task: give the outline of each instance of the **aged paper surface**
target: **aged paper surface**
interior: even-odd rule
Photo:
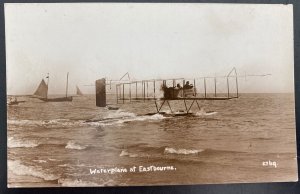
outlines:
[[[59,3],[55,4],[5,4],[5,9],[8,127],[8,187],[124,186],[143,185],[167,185],[220,183],[297,181],[295,122],[293,32],[293,5],[220,4],[116,3]]]

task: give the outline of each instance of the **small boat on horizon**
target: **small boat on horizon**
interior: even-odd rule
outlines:
[[[7,102],[8,107],[9,106],[14,105],[18,105],[19,103],[23,103],[26,101],[18,101],[16,97],[10,97]]]
[[[47,78],[47,85],[43,78],[37,89],[34,93],[35,96],[37,96],[37,98],[45,102],[59,102],[72,101],[73,99],[73,97],[72,96],[68,96],[68,79],[69,73],[67,73],[66,93],[66,96],[64,97],[52,98],[48,98],[48,94],[49,80],[49,73],[46,78]]]
[[[76,95],[79,96],[83,96],[84,95],[81,90],[80,90],[78,86],[76,86]]]

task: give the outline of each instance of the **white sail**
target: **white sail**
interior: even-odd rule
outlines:
[[[76,86],[76,94],[79,95],[83,95],[83,94],[79,88],[80,87]]]
[[[47,98],[48,88],[47,84],[45,82],[43,78],[37,89],[34,93],[34,95],[44,98]]]

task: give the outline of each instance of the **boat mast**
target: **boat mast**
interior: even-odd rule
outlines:
[[[67,74],[67,78],[66,91],[66,96],[67,98],[68,90],[68,81],[69,71]]]
[[[47,73],[47,78],[46,76],[47,80],[47,86],[46,99],[48,98],[48,94],[49,84],[49,73]]]

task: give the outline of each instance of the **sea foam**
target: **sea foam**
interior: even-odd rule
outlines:
[[[105,119],[120,118],[132,118],[136,117],[136,114],[132,113],[133,112],[128,112],[121,110],[116,110],[118,111],[114,111],[110,113],[106,116],[104,117]]]
[[[34,126],[41,125],[42,123],[42,121],[38,120],[14,120],[10,119],[8,120],[7,121],[8,125],[14,125],[29,126]]]
[[[169,147],[165,148],[164,153],[167,154],[181,154],[186,155],[193,154],[197,154],[204,151],[203,149],[195,150],[197,149],[182,149],[168,148]]]
[[[123,149],[119,156],[121,157],[126,156],[131,157],[135,158],[133,157],[138,157],[138,154],[129,153],[128,151],[124,150]]]
[[[152,120],[152,121],[164,119],[165,118],[164,116],[159,114],[154,114],[156,115],[150,115],[152,116],[147,115],[143,116],[136,116],[132,118],[131,118],[122,119],[118,121],[116,122],[121,124],[122,123],[136,121],[141,121]]]
[[[80,179],[74,179],[76,180],[70,179],[60,179],[59,178],[58,183],[62,185],[60,186],[71,187],[80,187],[95,186],[101,186],[96,183],[88,181],[84,181]]]
[[[8,148],[31,148],[36,147],[40,144],[36,141],[32,140],[28,140],[14,139],[13,137],[9,137],[11,138],[8,138],[8,142],[7,144]]]
[[[42,163],[47,163],[47,161],[43,160],[32,160],[33,162]]]
[[[58,176],[44,172],[40,169],[32,166],[27,166],[23,164],[21,164],[21,162],[17,160],[11,161],[13,160],[8,160],[8,170],[17,175],[24,176],[32,176],[36,177],[41,178],[48,181],[49,180],[55,180],[59,178]]]
[[[219,112],[210,111],[212,112],[206,112],[202,107],[201,110],[195,113],[196,116],[209,116],[217,114]]]
[[[98,184],[94,182],[89,181],[85,181],[78,178],[76,179],[72,179],[68,178],[62,179],[62,178],[58,180],[58,183],[65,187],[87,187],[92,186],[90,187],[99,186],[114,186],[116,185],[114,180],[110,180],[104,181],[103,179],[102,183],[103,182],[102,184]]]
[[[103,126],[101,127],[116,125],[122,125],[123,123],[135,121],[144,121],[148,120],[152,121],[164,119],[165,118],[164,116],[160,114],[148,115],[136,115],[135,113],[123,111],[124,110],[116,110],[118,111],[113,111],[106,116],[105,116],[101,118],[88,120],[79,120],[63,119],[41,120],[8,120],[8,125],[23,126],[21,127],[28,126],[35,127],[39,126],[48,128],[65,127],[74,127],[81,126],[79,127],[90,126]]]
[[[65,148],[70,149],[83,150],[87,148],[87,146],[81,145],[76,142],[72,140],[70,141],[69,141],[65,147]]]
[[[161,120],[165,118],[164,116],[160,114],[148,115],[142,115],[140,116],[133,113],[127,112],[117,111],[114,113],[112,113],[108,115],[108,116],[101,120],[102,119],[97,119],[86,122],[85,124],[92,126],[104,126],[117,125],[121,125],[128,122],[141,121],[148,121],[146,120],[152,121]]]

